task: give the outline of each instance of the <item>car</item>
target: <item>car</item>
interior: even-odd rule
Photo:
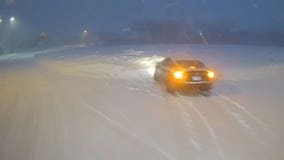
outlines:
[[[155,80],[164,84],[165,84],[166,88],[168,92],[173,93],[178,90],[181,89],[189,89],[201,91],[209,91],[212,89],[214,81],[216,80],[216,75],[213,71],[208,69],[203,62],[202,62],[198,60],[173,60],[172,58],[168,57],[162,61],[157,63],[155,68],[154,77]]]

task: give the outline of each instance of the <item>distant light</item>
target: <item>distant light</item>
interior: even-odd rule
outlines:
[[[256,8],[260,8],[259,7],[257,3],[252,3],[252,7]]]
[[[86,30],[84,30],[84,33],[88,33],[88,31]]]
[[[0,17],[0,22],[1,24],[2,20]]]
[[[14,22],[15,20],[14,16],[13,18],[12,16],[10,19],[10,22]]]
[[[6,0],[6,3],[9,5],[13,4],[15,1],[16,0]]]

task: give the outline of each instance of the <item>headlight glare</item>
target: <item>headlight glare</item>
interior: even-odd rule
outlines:
[[[173,75],[175,79],[179,79],[179,80],[184,78],[184,71],[180,70],[176,70],[178,71],[174,71]]]
[[[212,79],[213,78],[215,77],[215,73],[212,71],[208,71],[207,74],[208,78]]]

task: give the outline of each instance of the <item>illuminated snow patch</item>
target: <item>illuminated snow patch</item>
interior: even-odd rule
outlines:
[[[145,53],[144,52],[144,51],[135,50],[133,49],[128,49],[130,50],[125,50],[123,55],[135,56],[139,56]]]
[[[134,60],[134,63],[139,64],[143,66],[152,66],[156,64],[156,63],[161,61],[165,58],[161,56],[149,56],[151,57],[147,57],[137,58],[138,59]]]
[[[0,61],[8,60],[12,60],[23,59],[34,58],[35,55],[33,54],[8,54],[0,56]]]
[[[137,58],[133,60],[131,60],[133,63],[138,65],[143,68],[145,68],[148,74],[153,75],[154,75],[155,69],[156,64],[164,59],[164,57],[160,56],[149,56],[151,57],[147,57]]]
[[[150,75],[154,75],[155,71],[155,67],[151,67],[147,69],[147,71]]]

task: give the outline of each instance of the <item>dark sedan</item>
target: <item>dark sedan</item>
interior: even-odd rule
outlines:
[[[201,91],[209,91],[211,90],[216,77],[216,74],[212,71],[207,68],[201,61],[197,60],[176,60],[176,61],[171,58],[167,57],[162,61],[158,63],[157,63],[154,75],[154,79],[157,81],[164,83],[166,87],[168,92],[174,92],[178,89],[186,88],[197,89]]]

